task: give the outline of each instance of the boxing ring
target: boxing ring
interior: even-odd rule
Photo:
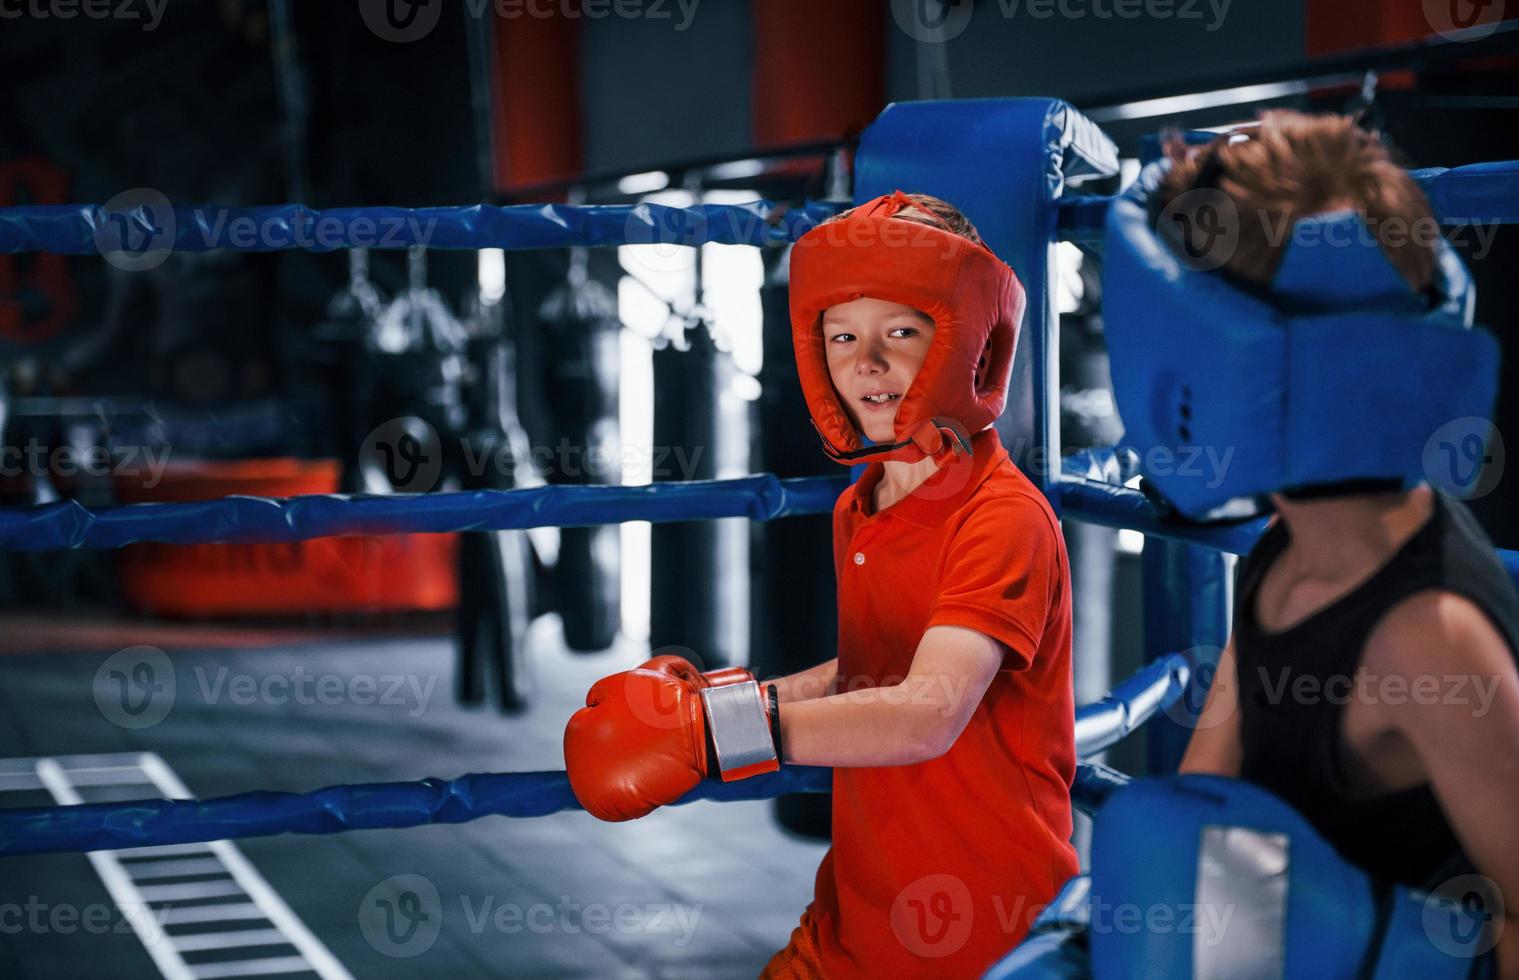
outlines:
[[[1264,529],[1265,518],[1226,527],[1176,521],[1132,484],[1137,472],[1132,453],[1120,447],[1063,454],[1058,429],[1058,317],[1052,300],[1057,274],[1051,254],[1060,241],[1100,250],[1108,199],[1078,193],[1083,180],[1117,175],[1117,150],[1096,126],[1063,102],[1038,99],[906,103],[889,107],[862,136],[854,168],[856,201],[900,187],[944,196],[974,216],[987,242],[1015,268],[1030,293],[1019,361],[1034,391],[1032,441],[1039,458],[1057,462],[1030,474],[1062,518],[1141,532],[1148,540],[1143,556],[1146,666],[1102,700],[1076,709],[1077,756],[1086,760],[1143,727],[1154,771],[1173,771],[1189,731],[1175,716],[1199,711],[1213,664],[1195,651],[1222,648],[1229,630],[1230,570],[1225,555],[1246,553]],[[521,249],[720,244],[782,248],[841,207],[829,203],[668,206],[519,205],[420,209],[186,206],[148,200],[120,210],[96,205],[30,206],[0,209],[0,251],[139,256],[166,250]],[[757,473],[743,478],[624,486],[563,486],[376,496],[236,497],[199,503],[145,503],[90,509],[74,501],[0,510],[0,547],[13,550],[112,549],[140,542],[172,544],[287,542],[328,536],[482,531],[739,518],[766,521],[830,512],[847,478],[784,479]],[[208,800],[157,800],[0,810],[0,855],[109,850],[293,833],[316,834],[470,821],[487,816],[530,818],[577,807],[564,772],[475,773],[452,779],[336,786],[305,793],[254,792]],[[1446,222],[1519,223],[1519,164],[1496,163],[1414,174]],[[683,800],[744,800],[830,789],[829,770],[787,766],[777,773],[732,783],[708,782]],[[1093,814],[1128,776],[1083,761],[1071,794],[1075,808]],[[1519,553],[1505,552],[1501,560],[1519,580]],[[257,228],[251,240],[227,231]]]

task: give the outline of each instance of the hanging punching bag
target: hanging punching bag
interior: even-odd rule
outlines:
[[[752,532],[753,604],[750,620],[752,670],[763,678],[805,670],[837,655],[837,603],[833,567],[831,514],[821,514],[753,524]],[[839,469],[819,448],[796,372],[791,334],[786,257],[780,249],[765,249],[766,277],[761,293],[763,324],[763,362],[761,370],[756,470],[784,478],[839,475]],[[831,811],[831,794],[786,794],[776,800],[777,818],[792,832],[820,838],[828,837]]]
[[[651,584],[650,645],[653,650],[674,646],[687,648],[705,669],[733,664],[736,644],[725,627],[726,619],[722,605],[730,594],[733,575],[747,575],[747,568],[737,569],[718,520],[653,524],[651,536]],[[719,396],[733,369],[728,355],[718,350],[706,325],[697,323],[685,331],[687,350],[672,344],[654,351],[654,442],[656,482],[716,479],[719,459],[720,413]]]
[[[540,307],[540,323],[554,355],[548,360],[546,384],[554,422],[546,479],[551,483],[573,485],[618,484],[622,480],[616,450],[619,442],[617,376],[619,323],[615,298],[605,286],[587,277],[584,256],[572,256],[569,280],[549,295]],[[620,625],[620,538],[617,524],[562,528],[553,591],[567,646],[577,652],[600,651],[612,645]]]

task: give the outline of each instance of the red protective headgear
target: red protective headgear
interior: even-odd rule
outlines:
[[[829,457],[845,465],[881,459],[913,462],[951,447],[969,453],[968,437],[989,425],[1004,409],[1016,340],[1025,304],[1025,292],[1012,270],[987,248],[943,228],[891,217],[914,203],[899,191],[859,205],[847,218],[811,229],[793,248],[790,267],[790,305],[797,370],[813,421]],[[866,296],[915,307],[935,321],[935,332],[921,368],[901,400],[895,419],[893,444],[866,448],[840,401],[829,375],[821,318],[827,308]]]

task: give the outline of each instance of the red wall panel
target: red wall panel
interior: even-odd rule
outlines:
[[[752,134],[755,147],[767,147],[839,137],[862,128],[881,110],[885,91],[886,4],[873,0],[752,0],[753,43]]]
[[[582,171],[582,130],[579,29],[582,19],[555,16],[498,18],[494,22],[494,62],[495,90],[492,109],[495,146],[495,182],[498,190],[505,191],[574,176]]]

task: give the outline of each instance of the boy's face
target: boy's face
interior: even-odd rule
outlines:
[[[874,443],[890,443],[894,437],[894,421],[902,398],[924,362],[935,330],[934,322],[926,314],[906,305],[865,297],[826,309],[822,323],[830,377],[841,402],[855,427]]]

